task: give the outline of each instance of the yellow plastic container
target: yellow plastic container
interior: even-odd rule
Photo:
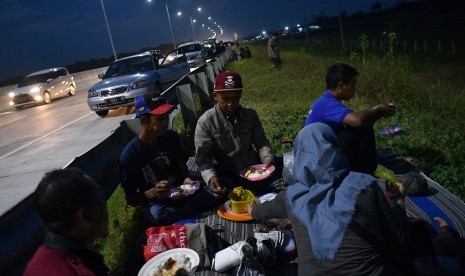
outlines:
[[[229,193],[229,197],[231,204],[231,208],[234,213],[238,213],[239,214],[243,213],[247,213],[248,209],[247,206],[254,201],[254,194],[249,190],[239,187],[234,189],[234,191]]]

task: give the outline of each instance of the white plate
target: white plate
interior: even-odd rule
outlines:
[[[180,198],[192,195],[193,194],[198,190],[200,186],[200,182],[199,181],[195,181],[194,185],[186,184],[184,184],[176,188],[172,188],[170,191],[170,197],[173,198]],[[184,194],[178,195],[175,193],[177,188],[180,188],[185,190]]]
[[[163,264],[170,257],[176,260],[178,256],[179,257],[184,256],[188,257],[191,263],[191,267],[188,271],[189,275],[193,275],[196,270],[198,266],[200,261],[199,256],[196,251],[186,248],[174,248],[176,249],[171,249],[163,252],[157,255],[149,260],[145,264],[141,269],[138,274],[138,276],[153,276],[158,266]]]

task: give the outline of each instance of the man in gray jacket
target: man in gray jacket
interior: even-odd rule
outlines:
[[[270,143],[266,137],[261,123],[255,110],[240,104],[243,87],[240,75],[234,72],[225,71],[219,74],[215,80],[213,96],[217,104],[212,108],[206,111],[198,120],[195,132],[196,162],[200,168],[203,179],[209,185],[212,192],[217,195],[224,195],[227,186],[232,186],[248,185],[239,176],[240,171],[253,165],[263,163],[268,167],[273,164],[274,158]]]

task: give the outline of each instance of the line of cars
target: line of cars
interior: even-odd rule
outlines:
[[[95,84],[88,90],[87,103],[90,109],[103,118],[110,110],[134,105],[136,97],[149,93],[160,93],[178,80],[190,73],[191,68],[203,66],[208,58],[212,58],[218,53],[215,40],[206,40],[201,42],[191,42],[182,44],[177,48],[164,55],[159,51],[154,50],[122,58],[115,61],[109,66],[105,73],[99,74],[100,81]],[[66,95],[75,95],[76,85],[72,76],[66,68],[60,67],[43,70],[27,75],[10,94],[10,107],[15,108],[34,103],[50,103],[52,99]]]

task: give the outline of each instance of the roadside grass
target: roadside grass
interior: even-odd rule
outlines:
[[[453,65],[448,66],[449,58],[441,59],[437,57],[419,56],[369,54],[364,62],[356,55],[320,44],[310,44],[310,48],[301,42],[282,42],[280,46],[282,52],[283,66],[279,71],[269,69],[271,64],[266,56],[266,42],[246,45],[252,50],[252,58],[228,64],[227,70],[239,72],[243,79],[244,90],[241,102],[254,108],[258,113],[266,133],[277,155],[281,156],[292,149],[291,145],[281,143],[281,137],[286,136],[295,138],[302,126],[313,102],[321,95],[325,88],[325,72],[327,67],[336,62],[345,62],[357,68],[360,74],[357,81],[356,97],[345,104],[355,110],[359,110],[374,106],[385,101],[395,102],[397,110],[394,116],[380,120],[374,125],[375,131],[401,124],[404,130],[402,134],[386,137],[377,136],[378,147],[393,148],[397,154],[409,161],[461,199],[465,201],[465,147],[464,138],[465,116],[462,110],[465,105],[464,87],[457,78],[464,70],[465,64],[463,57],[454,59]],[[144,229],[138,212],[132,208],[127,210],[122,190],[119,186],[108,202],[110,217],[110,232],[107,237],[98,241],[95,246],[103,256],[113,275],[122,275],[126,273],[135,248],[135,242]],[[175,118],[174,129],[184,135],[188,132],[182,128],[182,119],[180,115]]]
[[[107,236],[96,241],[93,248],[103,255],[106,264],[110,270],[110,275],[128,275],[131,268],[132,259],[134,255],[137,240],[141,234],[145,230],[140,210],[132,207],[126,206],[123,189],[119,185],[107,202],[109,217],[109,232]]]
[[[464,87],[459,77],[465,70],[465,60],[463,56],[413,55],[382,54],[369,52],[364,62],[358,55],[328,47],[320,43],[312,44],[308,47],[304,42],[281,42],[283,65],[281,71],[269,70],[270,64],[266,55],[266,42],[248,45],[254,58],[230,64],[227,69],[239,72],[243,78],[244,90],[242,102],[246,103],[257,110],[266,132],[278,155],[289,149],[280,142],[281,137],[285,135],[294,138],[302,126],[311,105],[325,90],[325,69],[335,62],[345,62],[357,68],[360,74],[357,80],[356,97],[345,103],[354,110],[361,110],[388,101],[395,103],[397,111],[394,116],[380,120],[375,125],[375,130],[401,125],[404,130],[403,134],[387,137],[377,136],[377,146],[392,148],[402,157],[410,161],[422,171],[465,201],[465,155],[464,131],[465,119],[463,108],[465,106]]]

